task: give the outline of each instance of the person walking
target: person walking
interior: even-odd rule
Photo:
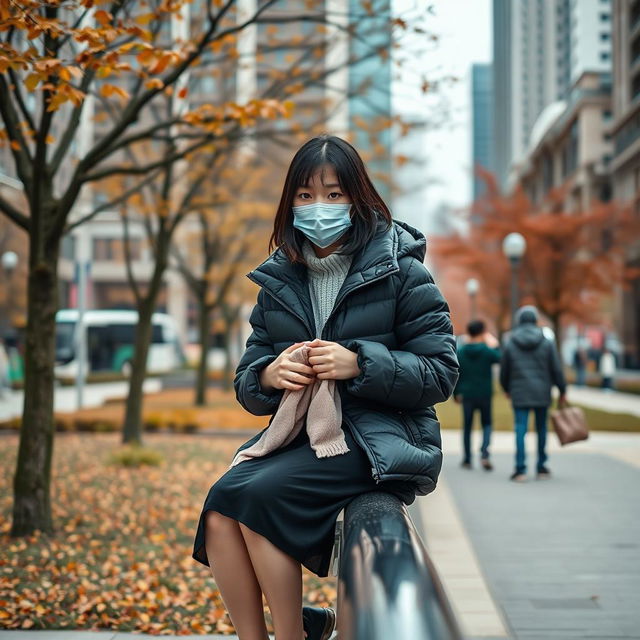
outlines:
[[[435,489],[442,462],[440,430],[433,406],[449,398],[459,375],[449,307],[424,264],[426,240],[422,232],[394,218],[376,190],[356,149],[339,137],[324,135],[309,140],[296,152],[287,173],[268,248],[278,247],[247,276],[260,287],[249,321],[253,329],[236,370],[234,386],[238,401],[251,415],[272,415],[268,425],[239,448],[229,469],[209,489],[197,525],[192,558],[209,567],[240,640],[268,640],[261,595],[265,595],[278,640],[325,640],[334,629],[335,615],[330,608],[302,607],[301,565],[321,577],[327,576],[335,537],[337,514],[356,496],[374,490],[389,491],[407,504]],[[272,447],[294,411],[295,427],[278,448]],[[298,411],[309,399],[306,387],[313,384],[306,425],[290,440],[304,418]],[[321,446],[320,436],[331,431],[331,446]],[[311,410],[322,393],[324,411]]]
[[[493,385],[492,365],[500,361],[499,341],[487,331],[483,320],[473,320],[467,326],[468,340],[458,350],[460,373],[454,392],[455,401],[462,404],[463,414],[463,459],[460,466],[468,469],[472,469],[471,442],[472,425],[475,412],[479,412],[482,429],[481,464],[485,470],[492,470],[489,451],[492,429],[492,407]]]
[[[616,371],[616,363],[615,356],[609,348],[605,346],[599,362],[599,370],[601,377],[601,386],[604,391],[609,392],[613,391],[613,381]]]
[[[583,387],[586,385],[586,376],[588,360],[586,351],[583,347],[579,347],[574,351],[573,363],[576,375],[576,386]]]
[[[515,469],[510,479],[517,482],[526,481],[526,462],[525,441],[530,411],[534,412],[537,435],[537,479],[547,479],[551,476],[546,464],[548,457],[546,453],[547,418],[551,400],[551,390],[554,385],[559,388],[561,404],[565,402],[566,382],[559,355],[554,342],[546,338],[542,330],[538,325],[538,310],[533,306],[527,305],[520,308],[516,313],[515,326],[503,351],[501,359],[500,384],[510,399],[514,411],[516,448]]]

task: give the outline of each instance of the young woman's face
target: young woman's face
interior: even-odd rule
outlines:
[[[298,188],[294,199],[293,206],[298,206],[310,204],[318,202],[324,203],[345,204],[351,204],[352,202],[348,195],[341,188],[334,167],[328,164],[321,167],[311,176],[308,185],[303,185]]]

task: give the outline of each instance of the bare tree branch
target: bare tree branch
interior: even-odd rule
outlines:
[[[140,305],[142,298],[139,286],[133,273],[131,251],[130,244],[129,221],[125,206],[122,206],[120,210],[120,214],[123,221],[124,243],[125,263],[128,281],[133,292],[138,306]]]
[[[111,154],[111,147],[126,130],[129,125],[136,119],[142,108],[167,87],[173,85],[182,74],[202,53],[204,49],[212,40],[212,36],[218,27],[219,22],[233,5],[234,0],[229,0],[215,17],[211,20],[208,28],[202,36],[192,52],[179,64],[163,78],[163,87],[149,89],[137,98],[131,101],[124,110],[119,122],[115,126],[105,137],[101,139],[79,164],[76,170],[76,178],[82,179],[82,175],[106,157]],[[236,31],[244,28],[253,22],[267,8],[277,0],[269,0],[258,10],[253,17],[241,25],[237,25]],[[223,35],[219,35],[214,39],[219,39]]]
[[[16,224],[27,231],[30,231],[30,218],[22,213],[8,201],[0,195],[0,210],[10,219]]]
[[[101,212],[110,210],[129,199],[134,194],[139,191],[148,183],[152,182],[159,175],[159,171],[151,172],[145,179],[138,182],[132,187],[126,190],[116,198],[108,202],[102,204],[96,208],[90,213],[80,218],[76,221],[66,226],[64,232],[67,233],[101,213]]]
[[[20,128],[18,117],[11,99],[9,89],[5,78],[0,75],[0,110],[10,142],[14,142],[18,147],[18,149],[11,145],[11,152],[14,158],[17,173],[24,185],[29,188],[32,182],[32,169],[31,167],[32,159],[29,153],[26,140]]]
[[[21,87],[21,83],[13,69],[9,66],[8,71],[12,86],[12,91],[20,110],[30,129],[35,131],[35,124],[30,111],[27,108],[23,98]]]

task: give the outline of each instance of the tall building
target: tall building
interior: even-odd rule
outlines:
[[[353,143],[362,154],[372,178],[383,199],[388,199],[391,193],[392,161],[391,155],[392,137],[392,128],[388,125],[391,115],[391,0],[374,0],[370,3],[372,14],[364,41],[360,38],[350,38],[349,54],[352,58],[360,61],[348,66],[349,82],[349,95],[348,106],[350,130],[353,137]],[[349,11],[355,16],[362,12],[363,4],[360,0],[349,0]],[[380,52],[371,56],[372,51]]]
[[[611,13],[609,0],[493,0],[494,110],[495,167],[500,184],[505,188],[512,184],[512,170],[526,158],[534,125],[547,106],[558,100],[566,100],[575,84],[586,71],[604,73],[611,70]]]
[[[472,164],[474,168],[478,166],[490,171],[494,171],[493,154],[493,79],[492,66],[488,64],[474,64],[471,71],[472,109],[472,143],[471,147],[472,159]],[[473,201],[481,196],[485,187],[485,183],[473,173]]]
[[[611,86],[609,73],[584,71],[573,87],[567,99],[554,102],[547,106],[534,124],[526,154],[517,167],[515,174],[519,183],[523,186],[530,200],[538,207],[543,206],[547,195],[552,188],[565,187],[564,209],[568,211],[588,210],[594,200],[610,200],[610,189],[609,163],[612,151],[609,129],[611,118]]]
[[[613,121],[611,126],[614,148],[611,164],[613,195],[616,199],[631,206],[640,217],[640,0],[614,0],[613,13],[613,47],[614,69],[613,98]],[[618,292],[618,329],[624,348],[626,366],[640,368],[640,278],[636,278],[627,291]],[[640,239],[628,256],[628,265],[640,269]]]

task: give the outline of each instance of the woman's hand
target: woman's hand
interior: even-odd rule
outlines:
[[[361,371],[357,363],[357,354],[349,350],[337,343],[323,340],[317,338],[306,345],[310,347],[309,356],[309,362],[318,379],[332,379],[341,380],[353,378],[359,376]]]
[[[309,366],[291,361],[290,354],[305,343],[299,342],[293,344],[289,347],[281,352],[275,360],[266,367],[261,370],[259,378],[261,387],[267,392],[276,389],[284,389],[297,390],[302,389],[304,385],[309,384],[314,381],[315,377],[314,370]]]

